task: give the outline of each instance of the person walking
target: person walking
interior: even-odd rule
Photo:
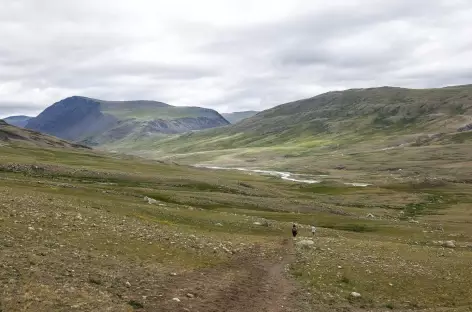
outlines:
[[[292,234],[295,239],[296,235],[297,237],[298,231],[296,224],[293,224],[292,229]]]
[[[311,227],[312,236],[314,236],[316,231],[316,228],[313,224]]]

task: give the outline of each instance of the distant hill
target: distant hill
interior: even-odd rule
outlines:
[[[4,121],[11,125],[13,125],[19,127],[25,127],[29,120],[33,118],[34,117],[26,116],[12,116],[10,117],[4,118]]]
[[[232,124],[234,124],[240,122],[240,121],[251,117],[257,114],[259,112],[257,111],[240,111],[242,112],[223,113],[222,116]]]
[[[89,149],[89,147],[80,144],[76,144],[60,139],[47,135],[30,130],[21,128],[11,125],[4,121],[0,119],[0,145],[7,144],[25,144],[40,147],[68,148]]]
[[[76,142],[83,142],[90,145],[98,145],[116,142],[134,141],[156,135],[176,134],[194,130],[199,130],[229,125],[228,121],[217,112],[213,110],[197,107],[175,107],[164,103],[153,101],[107,101],[77,96],[73,96],[60,101],[47,108],[38,116],[27,123],[26,128],[38,131]]]
[[[455,139],[451,137],[472,128],[472,85],[432,89],[410,89],[391,87],[360,89],[330,92],[306,99],[279,105],[228,127],[181,135],[175,138],[165,140],[156,144],[155,149],[164,153],[189,153],[232,149],[261,147],[272,148],[276,146],[295,147],[306,150],[315,146],[334,144],[352,145],[375,141],[382,145],[410,143],[415,144],[428,144],[433,141]],[[461,138],[467,137],[461,134]]]

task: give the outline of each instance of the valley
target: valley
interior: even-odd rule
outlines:
[[[0,248],[1,311],[8,311],[297,311],[467,311],[472,304],[470,287],[472,256],[472,201],[470,131],[458,130],[470,121],[469,90],[458,87],[447,91],[437,107],[429,100],[411,121],[372,127],[379,114],[390,105],[399,106],[398,111],[414,111],[409,100],[372,109],[370,102],[383,103],[376,90],[363,91],[357,100],[341,100],[343,106],[354,101],[357,107],[328,112],[334,100],[326,107],[310,100],[282,105],[231,125],[201,131],[145,137],[130,141],[107,141],[92,148],[4,123],[0,123]],[[125,118],[150,120],[144,112],[129,111]],[[300,234],[292,239],[290,230],[295,222]],[[102,109],[101,114],[125,114],[120,107],[117,112]],[[318,228],[314,236],[309,232],[312,225]],[[335,130],[323,130],[327,124]]]

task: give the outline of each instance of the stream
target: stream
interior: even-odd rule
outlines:
[[[316,179],[309,179],[303,178],[310,175],[297,174],[289,172],[276,171],[270,170],[250,169],[246,168],[232,167],[206,166],[202,165],[196,165],[193,167],[215,170],[232,170],[248,172],[253,173],[257,173],[263,175],[267,175],[276,176],[284,180],[288,181],[301,183],[312,184],[320,183],[323,181],[317,178],[328,177],[325,175],[318,175]],[[346,185],[358,187],[364,187],[371,186],[371,184],[363,183],[343,183]]]

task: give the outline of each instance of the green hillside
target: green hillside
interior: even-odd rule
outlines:
[[[183,135],[175,140],[175,152],[190,150],[195,151],[247,147],[263,147],[281,144],[318,144],[319,140],[324,141],[350,140],[355,137],[369,140],[379,135],[385,138],[416,134],[455,133],[460,127],[472,122],[472,85],[438,89],[415,90],[389,87],[366,89],[357,89],[323,94],[312,98],[284,104],[260,113],[235,125],[222,129]],[[169,141],[170,146],[174,141]]]
[[[122,147],[123,151],[157,159],[169,159],[188,164],[211,164],[221,166],[232,166],[276,169],[306,173],[330,172],[335,175],[337,166],[345,167],[353,175],[369,173],[364,179],[375,180],[379,172],[399,167],[404,175],[412,175],[417,171],[425,172],[433,165],[441,177],[451,178],[455,174],[462,178],[472,173],[464,164],[468,164],[471,160],[472,118],[472,85],[435,89],[408,89],[388,87],[331,92],[307,99],[281,105],[262,112],[235,125],[163,138],[159,140],[146,140]]]

